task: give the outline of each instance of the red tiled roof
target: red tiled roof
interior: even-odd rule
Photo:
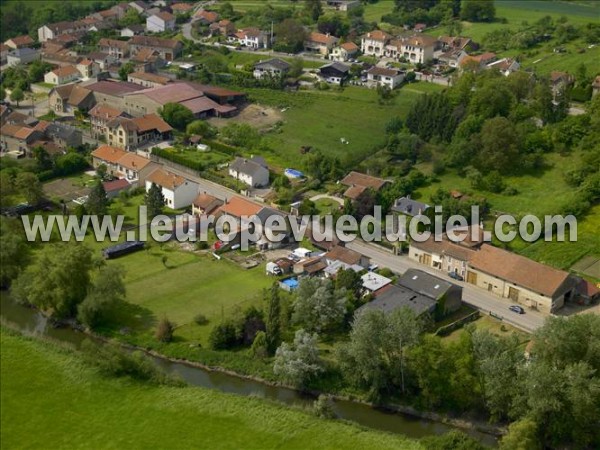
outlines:
[[[107,145],[103,145],[94,150],[91,154],[92,156],[103,161],[106,161],[114,164],[118,162],[121,158],[127,154],[125,150]]]
[[[385,32],[380,30],[374,30],[374,31],[367,33],[366,36],[367,39],[383,41],[385,41],[389,40],[392,36]]]
[[[325,258],[332,260],[337,260],[345,263],[351,265],[359,264],[362,258],[361,254],[355,251],[339,245],[334,247],[330,251],[325,254]]]
[[[169,190],[173,190],[182,185],[186,182],[185,178],[159,168],[150,174],[147,180]]]
[[[111,192],[121,190],[126,188],[130,186],[130,183],[125,179],[119,179],[115,180],[103,182],[103,186],[105,191],[107,192]]]
[[[233,196],[229,201],[229,202],[220,207],[219,212],[226,213],[235,217],[250,216],[257,214],[263,207],[250,201],[237,196]]]
[[[136,154],[131,152],[128,152],[120,158],[119,158],[117,162],[119,165],[131,170],[141,170],[152,162],[148,159]]]
[[[339,39],[337,37],[324,34],[323,33],[311,32],[308,37],[307,41],[311,42],[315,42],[321,44],[328,45],[332,45],[336,43]]]
[[[475,269],[480,270],[488,274],[547,296],[552,297],[564,283],[570,275],[567,272],[553,268],[508,251],[500,249],[488,244],[484,244],[475,254],[471,259],[470,266]]]
[[[386,183],[386,180],[361,173],[354,171],[352,171],[341,180],[341,183],[347,186],[359,186],[368,187],[377,190],[381,189]]]
[[[56,69],[51,72],[56,75],[58,77],[65,77],[73,75],[80,75],[80,73],[77,69],[77,68],[71,65],[67,66],[64,66]]]
[[[35,41],[28,35],[24,35],[20,36],[14,37],[8,40],[8,41],[12,41],[17,47],[20,47],[30,45],[34,43]]]
[[[191,10],[192,8],[193,10],[193,5],[188,3],[178,3],[171,5],[171,9],[175,11],[186,12]]]
[[[346,42],[342,44],[341,44],[340,48],[341,47],[345,50],[350,52],[351,51],[356,51],[360,48],[353,42]]]

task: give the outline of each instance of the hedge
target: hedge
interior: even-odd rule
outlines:
[[[206,169],[206,166],[202,162],[196,161],[191,161],[186,157],[182,155],[163,149],[158,148],[154,148],[151,153],[160,157],[167,160],[181,165],[200,172]]]

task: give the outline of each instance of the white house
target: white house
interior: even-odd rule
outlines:
[[[505,77],[516,71],[520,70],[520,65],[515,59],[509,58],[503,58],[503,59],[493,62],[487,65],[487,69],[494,69],[499,70]]]
[[[370,56],[375,56],[380,57],[384,56],[385,51],[385,47],[392,37],[392,36],[385,32],[380,30],[376,30],[363,35],[361,41],[361,50],[363,54]]]
[[[278,58],[274,58],[266,61],[261,61],[255,64],[253,74],[254,78],[258,79],[267,78],[277,78],[285,76],[290,69],[291,65],[285,61]]]
[[[133,24],[121,29],[120,34],[121,37],[133,37],[133,36],[142,34],[145,30],[144,26],[140,24]]]
[[[340,62],[344,62],[354,58],[358,54],[359,48],[355,43],[351,42],[346,42],[342,44],[333,48],[329,56],[329,59]]]
[[[405,73],[397,69],[393,69],[378,67],[375,66],[367,71],[367,84],[371,87],[380,86],[387,86],[391,89],[393,89],[400,85],[404,79]]]
[[[152,32],[161,32],[173,30],[175,29],[175,17],[170,13],[165,11],[154,14],[146,19],[146,30]]]
[[[235,34],[240,44],[249,48],[259,49],[260,48],[269,48],[269,39],[267,34],[259,29],[254,27],[244,28],[240,30]]]
[[[150,174],[146,180],[146,190],[148,193],[153,183],[162,188],[162,193],[165,199],[165,205],[170,208],[175,209],[184,208],[191,205],[195,199],[199,191],[199,185],[194,182],[160,168]]]
[[[81,78],[81,74],[77,68],[71,65],[61,67],[49,72],[44,75],[44,82],[49,84],[60,85],[68,83]]]
[[[269,172],[266,163],[262,157],[254,157],[249,159],[238,157],[229,167],[229,174],[230,176],[239,180],[252,187],[263,187],[269,185]]]

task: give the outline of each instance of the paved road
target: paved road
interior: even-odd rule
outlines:
[[[512,304],[507,299],[501,298],[489,293],[484,290],[472,285],[451,279],[441,272],[424,266],[413,261],[404,256],[399,256],[395,255],[383,248],[360,241],[354,241],[345,246],[371,258],[372,262],[380,266],[387,267],[396,272],[403,273],[410,268],[420,269],[442,278],[448,278],[448,280],[463,287],[463,300],[471,305],[487,312],[492,312],[507,322],[529,332],[533,331],[539,327],[544,323],[545,316],[535,311],[527,311],[523,316],[512,312],[507,309]]]

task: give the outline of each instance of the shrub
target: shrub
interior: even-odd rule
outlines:
[[[317,400],[313,404],[314,414],[321,418],[328,419],[334,418],[335,414],[333,410],[333,406],[331,398],[328,395],[320,394]]]
[[[235,325],[230,321],[225,321],[215,327],[211,332],[209,338],[209,345],[215,350],[221,350],[230,349],[239,345],[239,341]]]
[[[117,344],[97,344],[89,340],[87,340],[82,343],[81,349],[84,359],[89,363],[99,368],[100,372],[107,376],[122,377],[127,376],[137,380],[146,381],[159,384],[181,385],[182,383],[164,373],[146,356],[141,352],[138,351],[130,353],[122,350]]]
[[[263,331],[259,331],[256,335],[252,344],[251,348],[251,352],[252,356],[259,358],[265,358],[268,354],[267,344],[266,337],[266,333]]]
[[[175,327],[175,324],[171,322],[164,316],[159,323],[155,335],[156,339],[162,342],[167,343],[172,341]]]
[[[194,317],[194,321],[196,324],[201,326],[204,325],[208,324],[209,321],[208,320],[204,314],[200,313]]]

